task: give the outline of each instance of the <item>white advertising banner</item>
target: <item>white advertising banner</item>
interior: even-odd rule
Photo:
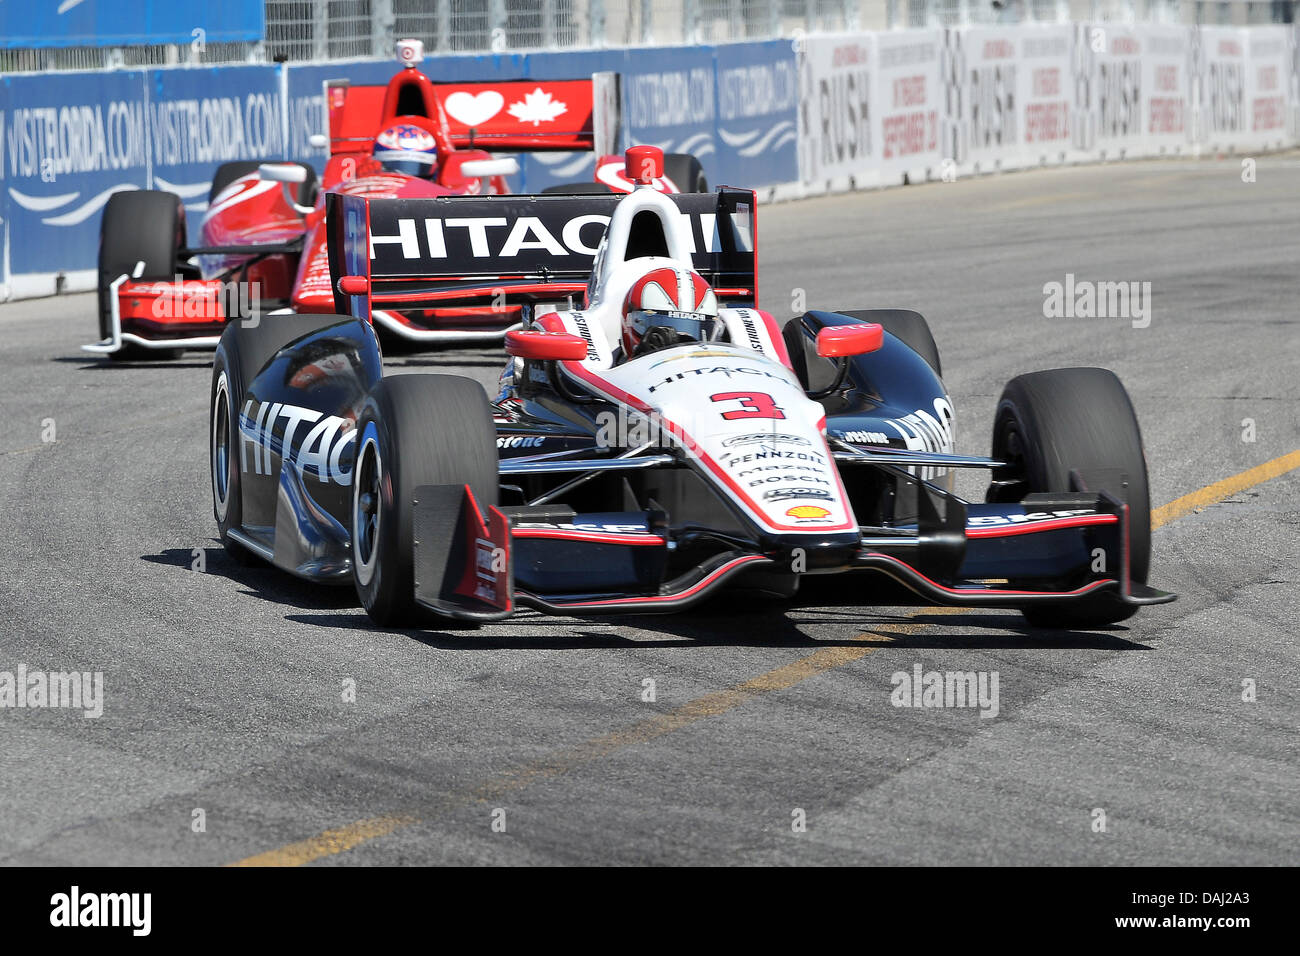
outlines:
[[[1289,137],[1293,143],[1300,139],[1300,23],[1294,23],[1289,35],[1289,44],[1291,60],[1289,97]]]
[[[943,149],[945,158],[951,157],[961,172],[977,172],[1064,161],[1070,149],[1072,27],[1066,26],[1007,26],[946,29],[941,72],[944,84]]]
[[[1142,42],[1141,79],[1144,152],[1155,154],[1174,154],[1188,152],[1193,145],[1190,95],[1191,89],[1192,35],[1195,28],[1178,25],[1146,24],[1138,27]]]
[[[1275,149],[1281,147],[1287,138],[1288,100],[1292,66],[1292,59],[1288,35],[1291,31],[1286,26],[1260,26],[1246,30],[1247,64],[1245,79],[1245,122],[1248,145],[1254,148]]]
[[[940,118],[944,108],[940,79],[940,53],[944,32],[938,28],[872,34],[876,75],[874,102],[876,106],[875,124],[878,162],[884,183],[900,182],[906,175],[911,181],[937,175],[942,158],[940,146]]]
[[[1144,138],[1142,81],[1143,65],[1143,37],[1135,25],[1105,23],[1087,25],[1086,42],[1094,55],[1095,81],[1095,99],[1093,106],[1095,121],[1095,148],[1100,158],[1113,159],[1146,154]]]
[[[1200,51],[1197,74],[1193,77],[1192,96],[1199,142],[1209,150],[1231,150],[1247,146],[1249,138],[1245,100],[1246,66],[1246,30],[1229,27],[1203,27],[1199,29]]]
[[[1072,52],[1073,29],[1067,25],[1027,27],[1022,30],[1019,43],[1021,67],[1018,79],[1019,103],[1022,112],[1023,152],[1027,161],[1038,163],[1059,162],[1071,157]]]
[[[800,177],[803,182],[825,184],[835,188],[847,188],[851,177],[855,186],[874,185],[879,179],[878,158],[874,148],[878,142],[874,137],[874,109],[872,98],[875,59],[870,35],[862,34],[803,37],[797,41],[799,80]]]

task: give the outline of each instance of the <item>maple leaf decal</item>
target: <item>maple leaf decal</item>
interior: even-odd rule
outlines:
[[[560,115],[567,112],[567,105],[552,98],[551,94],[538,88],[525,95],[523,100],[510,105],[507,111],[522,123],[530,122],[536,127],[542,122],[552,122]]]

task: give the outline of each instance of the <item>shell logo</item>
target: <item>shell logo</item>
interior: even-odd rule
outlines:
[[[784,513],[788,516],[794,518],[810,519],[827,517],[830,513],[827,509],[813,505],[800,505],[792,507]]]

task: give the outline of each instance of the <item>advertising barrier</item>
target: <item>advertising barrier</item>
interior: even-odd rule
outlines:
[[[99,215],[113,192],[132,189],[163,189],[180,195],[189,213],[189,228],[196,233],[215,166],[225,161],[276,158],[284,151],[286,127],[277,69],[273,65],[10,76],[0,80],[0,283],[9,286],[8,298],[88,287],[97,256]]]
[[[1193,101],[1197,112],[1198,142],[1212,150],[1221,151],[1246,147],[1250,140],[1245,103],[1246,61],[1245,30],[1227,27],[1205,27],[1200,30],[1200,54],[1197,73],[1193,81]]]
[[[1094,55],[1095,83],[1096,96],[1089,125],[1095,132],[1094,147],[1101,159],[1114,159],[1144,155],[1142,61],[1144,39],[1136,25],[1107,24],[1089,29],[1088,42]]]
[[[1080,23],[867,32],[720,45],[430,57],[421,66],[435,82],[551,81],[616,72],[621,146],[642,142],[699,157],[710,184],[758,188],[766,198],[791,197],[1057,163],[1281,148],[1300,139],[1300,56],[1297,27],[1204,27]],[[0,76],[0,300],[93,288],[100,212],[116,190],[161,188],[181,196],[196,235],[216,165],[233,160],[302,160],[322,168],[327,154],[310,139],[325,130],[324,81],[344,78],[354,84],[385,84],[397,67],[392,61],[356,60],[324,64],[196,67]],[[524,153],[509,188],[530,193],[561,183],[592,180],[595,157],[591,152]],[[511,106],[480,85],[455,101],[475,115]],[[12,9],[0,21],[5,26],[44,16]],[[232,17],[246,5],[231,3]]]
[[[1193,146],[1190,97],[1191,29],[1182,26],[1153,24],[1141,26],[1137,32],[1143,48],[1140,79],[1141,111],[1140,149],[1143,155],[1174,155],[1186,152]]]
[[[141,73],[113,73],[7,77],[0,79],[0,232],[3,242],[0,281],[14,285],[10,295],[50,294],[56,290],[55,274],[59,272],[92,268],[97,254],[99,213],[113,191],[148,187],[149,117],[145,86]]]
[[[875,54],[870,35],[805,36],[798,41],[799,109],[799,170],[804,183],[816,183],[829,190],[846,189],[878,182],[876,143],[880,140],[872,134],[876,111],[872,100]]]
[[[1066,25],[1023,28],[1012,26],[945,30],[941,71],[945,92],[943,151],[961,174],[1066,161],[1071,151],[1072,85],[1072,49],[1075,31]]]
[[[874,84],[881,181],[886,184],[923,179],[938,167],[942,158],[939,139],[942,104],[940,85],[940,53],[943,35],[941,29],[899,31],[872,34],[876,80]]]
[[[1283,146],[1287,138],[1288,97],[1294,63],[1288,35],[1293,32],[1284,26],[1262,26],[1244,31],[1247,54],[1247,64],[1244,88],[1245,121],[1248,146],[1259,149],[1277,149]]]
[[[786,40],[713,47],[645,48],[622,50],[550,52],[520,55],[427,58],[421,68],[436,82],[532,79],[545,80],[584,78],[605,71],[619,73],[623,144],[654,144],[667,152],[694,153],[705,166],[710,182],[769,185],[798,179],[797,136],[798,81],[791,46]],[[292,157],[322,165],[327,154],[308,145],[312,133],[324,132],[323,82],[332,79],[346,79],[355,84],[383,84],[393,75],[392,63],[356,60],[348,63],[287,67],[288,144]],[[556,152],[521,155],[521,174],[510,183],[521,192],[536,192],[548,186],[592,179],[595,157],[590,153]],[[488,100],[480,91],[475,100]]]

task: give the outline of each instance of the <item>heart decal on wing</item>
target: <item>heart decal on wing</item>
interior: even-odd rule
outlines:
[[[459,90],[447,96],[444,101],[444,108],[453,119],[468,127],[476,127],[489,120],[501,111],[504,105],[504,97],[492,89],[475,94]]]

